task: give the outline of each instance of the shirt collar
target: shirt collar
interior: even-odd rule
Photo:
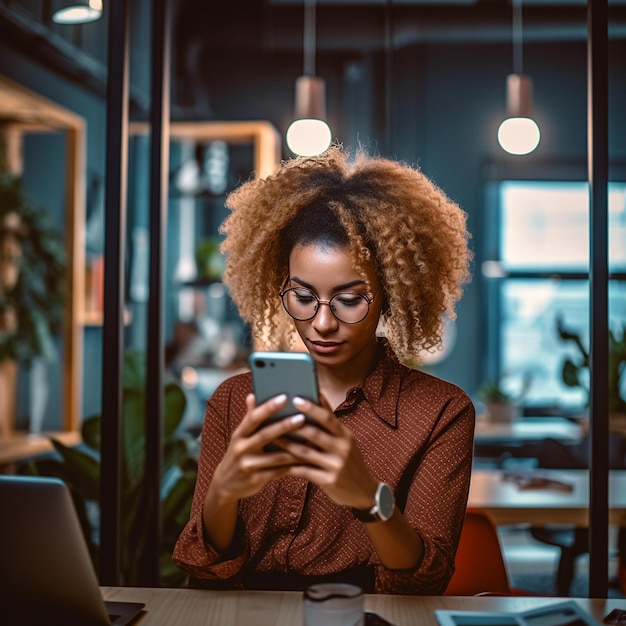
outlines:
[[[361,388],[364,396],[378,417],[393,427],[397,427],[397,408],[401,383],[405,369],[399,362],[385,339],[379,339],[379,347],[375,369],[366,377]]]

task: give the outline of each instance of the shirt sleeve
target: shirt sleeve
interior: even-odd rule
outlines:
[[[424,544],[424,553],[422,561],[416,568],[409,570],[389,570],[379,563],[375,565],[375,593],[437,595],[444,593],[454,570],[454,559],[466,508],[471,474],[475,412],[473,404],[467,395],[460,391],[447,403],[434,427],[428,444],[411,479],[405,503],[399,503],[408,522],[420,535]]]
[[[207,403],[202,430],[198,472],[190,516],[178,539],[173,552],[172,559],[176,566],[191,575],[190,586],[210,586],[210,581],[222,581],[235,578],[247,560],[249,552],[249,541],[245,527],[241,519],[238,520],[233,548],[228,555],[221,555],[206,539],[203,528],[202,513],[204,499],[216,468],[224,456],[234,429],[245,414],[245,397],[250,389],[241,375],[227,380],[221,384]]]

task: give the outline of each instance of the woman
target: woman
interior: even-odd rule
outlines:
[[[224,279],[243,319],[250,323],[257,342],[268,348],[289,347],[309,351],[316,363],[322,404],[301,400],[297,406],[302,413],[259,429],[262,422],[286,404],[282,396],[256,406],[249,372],[224,381],[206,405],[197,483],[190,519],[175,547],[174,562],[191,575],[190,586],[216,588],[301,589],[314,582],[334,580],[359,584],[365,591],[400,594],[442,594],[451,576],[468,493],[473,443],[474,407],[460,388],[402,364],[418,361],[421,353],[441,346],[443,313],[454,315],[453,308],[468,277],[469,254],[464,213],[419,171],[392,161],[358,154],[354,162],[337,146],[318,158],[299,158],[285,163],[274,177],[247,182],[229,196],[227,203],[232,212],[224,223],[226,264]],[[295,441],[284,436],[295,431],[307,441]],[[263,450],[272,441],[280,446],[271,453]],[[305,414],[320,426],[304,421]]]

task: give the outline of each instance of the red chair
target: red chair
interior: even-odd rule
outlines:
[[[455,571],[446,590],[443,595],[465,596],[476,595],[536,595],[510,586],[508,575],[495,525],[486,513],[479,509],[467,508],[455,560]]]

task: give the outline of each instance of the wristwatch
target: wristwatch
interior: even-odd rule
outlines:
[[[383,482],[379,482],[375,496],[375,505],[370,509],[363,510],[353,508],[352,511],[356,518],[365,523],[384,521],[389,520],[392,516],[395,509],[395,497],[389,485]]]

